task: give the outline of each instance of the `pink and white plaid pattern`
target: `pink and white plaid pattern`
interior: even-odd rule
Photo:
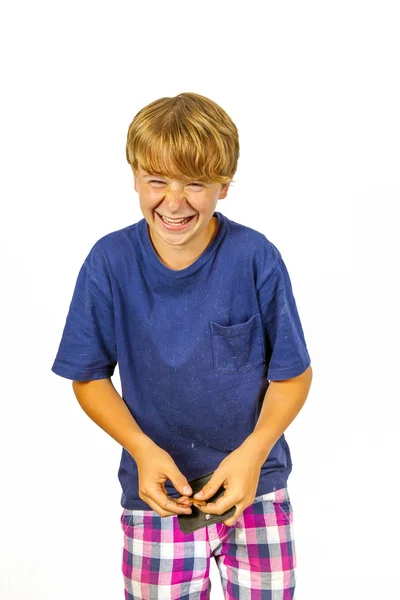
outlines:
[[[209,576],[211,556],[215,559],[219,572],[225,599],[250,600],[294,600],[296,560],[293,524],[293,513],[287,487],[257,497],[230,528],[222,523],[208,526],[189,534],[182,533],[179,527],[177,516],[161,517],[153,510],[134,510],[124,509],[120,519],[124,535],[124,545],[122,551],[122,569],[125,591],[125,600],[206,600],[210,599],[211,583]]]

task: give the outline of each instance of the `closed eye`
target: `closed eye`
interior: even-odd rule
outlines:
[[[153,183],[157,183],[164,184],[165,182],[158,180],[151,180],[148,182]],[[188,185],[203,187],[203,185],[198,183],[191,183],[189,184]]]

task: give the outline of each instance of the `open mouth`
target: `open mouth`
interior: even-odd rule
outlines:
[[[157,215],[159,220],[166,229],[171,230],[182,230],[189,226],[189,225],[194,219],[197,216],[195,215],[186,218],[176,219],[172,220],[162,216],[155,211]]]

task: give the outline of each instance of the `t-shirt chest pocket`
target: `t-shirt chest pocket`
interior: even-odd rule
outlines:
[[[221,373],[236,373],[245,372],[265,363],[265,356],[264,335],[260,313],[256,313],[246,322],[228,326],[219,324],[210,320],[212,338],[214,371]]]

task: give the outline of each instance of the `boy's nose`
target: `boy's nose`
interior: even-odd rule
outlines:
[[[179,211],[179,209],[185,208],[187,201],[183,192],[178,191],[174,192],[167,192],[165,199],[165,207],[169,210],[171,215],[175,211]]]

